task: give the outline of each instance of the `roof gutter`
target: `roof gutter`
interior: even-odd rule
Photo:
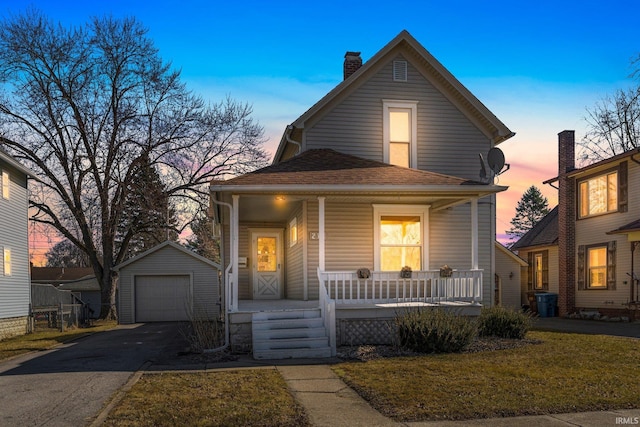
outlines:
[[[284,135],[287,142],[295,145],[298,147],[298,151],[294,154],[294,156],[300,153],[302,149],[301,144],[301,143],[292,139],[291,140],[291,135],[295,128],[291,123],[287,127]]]
[[[471,194],[484,195],[496,193],[504,191],[509,188],[505,186],[487,185],[380,185],[373,184],[367,185],[350,184],[340,185],[327,185],[319,184],[309,185],[293,184],[271,185],[260,184],[254,185],[221,185],[212,183],[210,187],[210,191],[242,193],[268,193],[287,192],[310,193],[391,193],[395,194],[400,193],[433,193],[437,194],[446,193],[450,193],[454,195]]]

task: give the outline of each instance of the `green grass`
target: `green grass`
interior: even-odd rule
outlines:
[[[63,332],[54,329],[50,329],[42,331],[37,331],[33,333],[10,338],[0,341],[0,360],[3,360],[26,353],[34,351],[42,351],[50,349],[61,343],[69,341],[88,334],[104,331],[114,328],[117,324],[116,321],[96,321],[93,326],[86,328],[79,328],[69,329]]]
[[[260,369],[256,370],[221,371],[213,372],[144,374],[119,403],[110,413],[103,426],[126,426],[130,427],[157,426],[277,426],[290,427],[308,426],[309,422],[302,407],[291,396],[284,380],[276,370]]]
[[[359,362],[341,363],[333,368],[338,375],[382,413],[399,421],[459,420],[492,417],[604,410],[640,407],[640,340],[596,335],[584,335],[548,332],[529,332],[528,338],[543,340],[541,344],[529,345],[515,349],[466,354],[431,355],[373,360],[365,363]]]

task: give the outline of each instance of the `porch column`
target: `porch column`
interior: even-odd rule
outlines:
[[[319,247],[319,267],[321,271],[325,271],[325,202],[325,197],[320,196],[322,197],[318,197],[318,221],[319,227],[318,231]]]
[[[472,269],[478,269],[479,265],[478,244],[478,236],[479,232],[478,227],[478,199],[472,199],[471,202],[471,259]]]
[[[238,269],[239,241],[239,195],[234,194],[232,197],[232,215],[230,227],[231,227],[231,245],[232,281],[230,290],[231,296],[230,306],[231,311],[238,311]]]

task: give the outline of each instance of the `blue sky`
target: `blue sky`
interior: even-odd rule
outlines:
[[[19,13],[31,5],[64,25],[81,25],[92,16],[110,14],[116,17],[134,16],[147,27],[163,58],[182,70],[182,77],[189,88],[214,103],[226,96],[253,104],[255,117],[265,128],[269,150],[273,153],[284,128],[342,80],[342,59],[346,50],[361,51],[365,61],[405,28],[517,135],[501,145],[511,169],[500,177],[500,183],[511,188],[499,196],[497,226],[499,237],[507,229],[521,195],[531,185],[537,185],[555,206],[556,191],[541,182],[557,174],[557,133],[565,129],[575,129],[577,140],[584,136],[586,108],[617,89],[629,86],[630,59],[640,53],[636,27],[640,4],[637,0],[583,1],[541,0],[534,2],[502,1],[405,1],[383,2],[356,1],[289,2],[261,1],[228,2],[210,1],[124,1],[0,0],[0,16]]]

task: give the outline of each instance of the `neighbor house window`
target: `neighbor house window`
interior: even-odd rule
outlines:
[[[10,198],[9,197],[10,189],[10,182],[9,173],[3,170],[2,175],[2,197],[6,199]]]
[[[384,162],[398,166],[417,168],[417,148],[416,144],[417,134],[417,101],[395,101],[385,100],[383,103],[383,112]]]
[[[10,276],[12,272],[11,265],[11,250],[8,248],[4,248],[3,252],[4,266],[4,275],[6,276]]]
[[[597,247],[589,247],[587,250],[587,284],[588,288],[607,288],[607,246],[599,246]]]
[[[549,268],[549,257],[548,250],[537,252],[529,252],[528,257],[528,261],[529,265],[528,270],[528,276],[529,290],[549,290],[549,284],[548,274]]]
[[[578,190],[579,216],[580,218],[612,212],[618,211],[618,171],[611,172],[580,181],[578,185]]]
[[[297,218],[293,218],[290,222],[289,227],[290,246],[293,246],[297,243],[298,239],[298,237]]]
[[[601,289],[616,290],[616,257],[617,241],[611,241],[587,246],[583,245],[578,245],[578,275],[577,279],[578,289]]]
[[[409,266],[413,270],[419,271],[427,268],[426,229],[426,224],[428,217],[428,206],[398,206],[374,205],[375,229],[374,229],[375,251],[374,262],[376,270],[385,271],[399,271],[405,266]]]

